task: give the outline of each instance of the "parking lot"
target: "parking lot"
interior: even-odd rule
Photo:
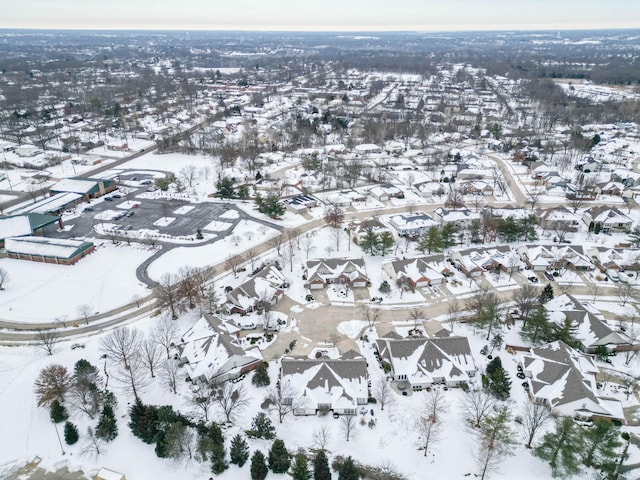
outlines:
[[[148,180],[139,175],[121,175],[121,183],[130,186],[77,206],[73,215],[68,215],[64,218],[66,227],[72,227],[52,235],[61,238],[71,238],[97,236],[94,226],[101,224],[104,228],[115,225],[115,230],[125,231],[156,230],[160,236],[175,237],[183,237],[194,236],[199,228],[206,234],[205,227],[215,220],[220,220],[214,233],[220,237],[230,232],[240,219],[246,216],[244,212],[236,210],[232,205],[216,203],[191,203],[187,200],[172,198],[141,198],[137,196],[156,188],[151,184],[141,185],[142,181],[146,184]],[[228,214],[230,210],[235,210],[237,214]],[[220,218],[225,212],[227,218]]]

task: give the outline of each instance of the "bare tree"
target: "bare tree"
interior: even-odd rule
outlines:
[[[80,304],[82,305],[78,305],[77,310],[78,313],[85,323],[87,325],[89,324],[88,319],[89,316],[92,310],[92,307],[88,304]]]
[[[466,396],[464,402],[464,418],[472,427],[478,430],[488,414],[490,414],[496,404],[495,398],[486,392],[481,390],[472,390]]]
[[[623,307],[630,300],[634,297],[634,291],[633,287],[628,283],[620,282],[616,288],[616,294]]]
[[[340,241],[343,236],[344,232],[343,230],[338,228],[339,229],[335,229],[331,230],[331,236],[335,241],[335,249],[337,252],[340,248]]]
[[[520,410],[522,422],[521,425],[523,435],[525,439],[527,448],[532,448],[532,443],[537,432],[546,424],[551,420],[549,412],[544,405],[537,403],[532,403],[526,400],[525,400]]]
[[[214,403],[221,412],[226,422],[231,423],[239,413],[249,405],[249,400],[245,389],[243,385],[230,382],[227,382],[218,387],[214,394]]]
[[[515,290],[512,298],[515,304],[523,321],[523,326],[525,325],[530,314],[538,307],[539,289],[529,283],[528,283]]]
[[[10,279],[9,274],[7,270],[3,268],[0,268],[0,291],[4,290],[4,284]]]
[[[208,382],[198,382],[192,386],[191,394],[188,398],[188,403],[196,409],[196,410],[207,424],[209,421],[209,414],[214,402],[214,390]]]
[[[349,442],[349,440],[357,436],[357,423],[355,415],[342,415],[341,418],[341,428],[345,436],[346,441]]]
[[[453,332],[456,321],[457,322],[459,314],[462,309],[462,305],[460,301],[455,297],[451,297],[448,301],[447,307],[448,315],[448,319],[451,331]]]
[[[163,379],[165,383],[169,389],[173,394],[177,394],[178,374],[178,365],[176,361],[170,359],[161,364],[161,374]]]
[[[138,355],[141,350],[142,342],[142,336],[139,330],[127,327],[119,327],[106,336],[101,339],[100,343],[102,352],[108,356],[109,360],[115,363],[123,365],[125,369],[129,369],[131,360]]]
[[[97,456],[101,454],[104,450],[104,446],[106,442],[101,437],[97,436],[93,428],[88,427],[84,445],[82,449],[82,453],[86,455],[90,455]]]
[[[152,336],[150,336],[141,343],[140,355],[140,359],[142,363],[149,371],[151,378],[155,378],[155,374],[158,368],[163,361],[163,357],[158,344]]]
[[[34,389],[36,396],[38,406],[48,406],[55,400],[63,404],[66,394],[71,386],[72,382],[67,370],[63,365],[53,364],[42,369],[35,381],[34,385]]]
[[[418,307],[415,307],[410,310],[408,314],[410,319],[413,320],[414,324],[414,329],[417,329],[419,325],[421,320],[425,319],[424,313],[422,309]]]
[[[384,375],[378,375],[372,385],[371,394],[381,406],[381,410],[384,410],[385,405],[391,405],[395,399],[393,391],[390,384]]]
[[[503,404],[493,408],[491,412],[487,415],[480,426],[479,437],[478,436],[479,444],[477,461],[480,468],[480,480],[484,480],[490,473],[496,470],[500,462],[505,456],[513,454],[513,445],[515,444],[514,435],[510,425],[511,420],[511,416],[508,405]]]
[[[38,330],[37,337],[40,347],[46,351],[48,355],[52,355],[56,344],[58,340],[58,334],[54,330],[48,329]]]
[[[127,359],[127,364],[116,364],[112,376],[116,381],[120,383],[124,390],[132,394],[136,401],[140,400],[139,394],[149,385],[149,377],[140,355],[137,350],[135,354]]]
[[[269,403],[269,409],[277,413],[280,424],[283,423],[284,418],[291,413],[295,412],[295,410],[303,407],[305,403],[306,398],[296,392],[289,382],[280,381],[276,386],[269,388],[266,399]]]
[[[314,250],[315,246],[314,244],[312,235],[310,233],[306,233],[303,237],[301,241],[301,245],[304,252],[305,252],[306,258],[308,260],[311,253]]]
[[[173,345],[174,339],[176,335],[176,327],[174,322],[166,315],[162,315],[154,330],[153,329],[152,337],[157,344],[164,348],[168,360],[170,357],[170,350]]]
[[[247,261],[249,261],[251,270],[253,273],[255,270],[255,262],[258,255],[258,251],[254,248],[250,248],[246,253],[245,256]]]
[[[330,440],[331,435],[329,427],[326,425],[322,425],[319,429],[315,430],[312,435],[312,447],[317,450],[321,450],[325,451],[328,444]]]
[[[177,279],[172,273],[166,273],[161,277],[160,281],[154,290],[154,294],[162,306],[168,306],[173,320],[177,319],[177,312],[178,294]]]
[[[589,287],[589,291],[592,296],[592,301],[595,302],[600,294],[601,294],[602,290],[599,284],[595,282]]]
[[[427,456],[430,445],[437,441],[442,430],[442,417],[447,410],[446,405],[446,401],[442,392],[438,389],[434,389],[428,395],[425,403],[422,408],[416,421],[415,426],[420,436],[422,447],[424,451],[424,456]]]
[[[362,314],[369,326],[369,330],[372,331],[376,323],[379,319],[382,313],[380,309],[363,304],[361,308]]]
[[[227,270],[231,270],[236,278],[237,278],[238,274],[240,270],[240,267],[243,261],[241,257],[238,255],[233,255],[229,257],[228,257],[225,263],[225,267]]]
[[[198,172],[197,167],[193,164],[189,164],[182,168],[179,172],[179,178],[191,188],[193,187],[193,184],[197,178]]]

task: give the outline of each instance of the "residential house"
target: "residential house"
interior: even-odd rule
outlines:
[[[583,304],[571,295],[563,294],[544,304],[548,313],[550,321],[562,327],[568,321],[573,338],[580,342],[582,349],[587,352],[592,353],[600,346],[604,346],[613,351],[618,345],[626,345],[630,343],[627,338],[610,327],[600,312],[588,304]]]
[[[409,388],[416,390],[430,387],[436,384],[443,384],[449,387],[459,386],[463,382],[467,383],[476,374],[477,368],[474,361],[467,338],[460,336],[450,336],[437,338],[401,339],[384,337],[375,341],[380,361],[388,366],[394,381],[398,382],[398,389]]]
[[[347,284],[353,288],[363,288],[370,285],[370,280],[366,272],[363,258],[355,258],[349,259],[337,258],[332,259],[316,260],[308,261],[305,274],[306,282],[306,286],[311,289],[322,289],[328,284],[338,283],[339,284]]]
[[[559,269],[568,268],[575,271],[592,271],[594,266],[590,259],[584,252],[583,247],[576,245],[524,245],[517,248],[517,251],[523,261],[534,271],[545,271],[549,269]]]
[[[349,351],[337,359],[321,358],[312,359],[305,357],[283,357],[281,361],[280,378],[280,384],[284,397],[284,402],[294,406],[294,415],[313,415],[331,412],[335,414],[356,415],[358,407],[368,403],[368,379],[367,362],[361,355],[353,351]]]
[[[597,206],[589,209],[585,212],[582,218],[583,222],[588,226],[589,231],[608,233],[617,232],[627,232],[632,229],[633,221],[616,207],[601,206]]]
[[[595,265],[603,274],[608,270],[614,270],[620,273],[625,272],[633,272],[637,278],[640,268],[640,249],[621,248],[593,247],[586,252],[588,256],[592,259]]]
[[[439,221],[441,225],[452,224],[456,226],[459,230],[468,229],[474,220],[481,220],[481,213],[476,211],[472,211],[466,208],[450,210],[440,207],[434,210],[435,219]]]
[[[258,347],[244,350],[241,346],[236,335],[237,328],[219,318],[206,314],[183,334],[177,346],[181,363],[185,364],[190,379],[194,382],[220,383],[234,379],[256,368],[264,360]]]
[[[399,236],[406,236],[412,238],[417,238],[427,231],[432,227],[440,227],[439,223],[426,213],[422,212],[418,212],[416,213],[411,213],[394,215],[389,217],[388,220],[389,225],[395,229]]]
[[[383,263],[383,270],[388,273],[392,280],[398,283],[408,282],[413,289],[425,287],[442,285],[445,281],[446,276],[451,274],[448,263],[445,260],[444,255],[433,255],[429,256],[407,259],[389,261]]]
[[[626,187],[623,183],[610,181],[611,182],[604,182],[596,184],[594,190],[597,195],[609,195],[622,197],[626,189]]]
[[[498,246],[489,248],[476,248],[465,250],[454,251],[449,254],[450,259],[457,268],[469,277],[476,277],[487,271],[495,272],[498,271],[509,273],[519,271],[520,267],[520,260],[517,253],[513,252],[509,246]]]
[[[580,216],[563,206],[560,206],[537,211],[540,219],[540,225],[544,230],[570,232],[576,232],[580,230],[581,220]]]
[[[284,289],[288,286],[287,281],[283,274],[273,264],[265,267],[245,282],[227,293],[227,302],[230,307],[230,313],[239,313],[243,315],[253,311],[258,303],[262,301],[266,301],[272,304],[274,304],[284,297]]]
[[[523,372],[526,378],[530,398],[536,403],[543,404],[550,410],[552,414],[589,419],[596,418],[604,418],[624,420],[622,405],[619,400],[603,397],[598,393],[596,376],[600,372],[592,357],[572,348],[560,340],[541,347],[531,349],[529,353],[524,355],[520,363]]]

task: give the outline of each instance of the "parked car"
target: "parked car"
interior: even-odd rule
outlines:
[[[552,273],[547,271],[545,271],[544,274],[546,278],[550,281],[554,281],[554,277]]]
[[[134,215],[136,213],[133,211],[128,211],[125,215],[126,217],[130,217]]]
[[[92,212],[93,210],[94,209],[90,207],[86,207],[82,210],[85,212]]]
[[[122,195],[118,194],[115,194],[113,195],[112,196],[113,199],[118,199],[122,198]]]
[[[538,283],[538,278],[534,276],[530,276],[529,278],[528,276],[528,280],[532,282],[533,283]]]
[[[109,202],[113,201],[113,198],[109,197],[105,197],[104,199],[105,201],[109,201]]]

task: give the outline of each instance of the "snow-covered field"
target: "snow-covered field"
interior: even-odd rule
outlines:
[[[74,320],[78,318],[77,307],[83,304],[91,305],[91,313],[104,312],[130,302],[135,295],[143,296],[149,293],[146,287],[137,280],[135,272],[138,265],[154,253],[154,250],[138,245],[129,246],[122,244],[116,246],[104,241],[93,253],[71,266],[48,264],[10,259],[0,259],[0,267],[8,271],[10,280],[2,294],[0,305],[0,318],[15,321],[40,323],[45,322]]]

